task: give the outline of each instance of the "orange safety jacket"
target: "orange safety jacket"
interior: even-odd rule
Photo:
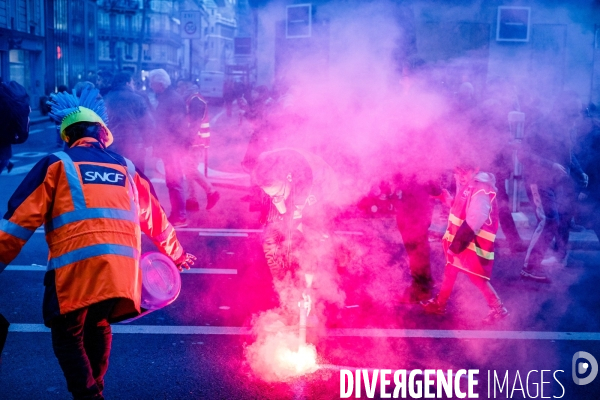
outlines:
[[[494,243],[499,224],[498,219],[498,210],[496,198],[496,189],[490,183],[474,180],[459,191],[451,208],[447,229],[442,240],[444,250],[447,256],[447,262],[464,271],[490,280],[494,259]],[[473,196],[483,194],[489,197],[491,207],[488,217],[479,230],[474,231],[474,237],[468,244],[464,251],[452,257],[448,256],[448,251],[460,227],[466,221]]]
[[[35,165],[9,200],[8,211],[0,222],[0,272],[15,258],[36,229],[43,224],[49,249],[47,271],[44,280],[45,289],[43,310],[46,326],[56,316],[94,304],[107,299],[120,298],[109,319],[112,323],[140,314],[141,290],[141,271],[138,266],[141,247],[141,231],[147,234],[161,251],[177,263],[186,258],[183,249],[159,202],[150,182],[130,161],[119,155],[103,149],[94,138],[82,138],[69,149],[46,156]]]
[[[208,148],[210,143],[210,125],[208,113],[208,102],[198,93],[194,93],[186,98],[186,111],[188,118],[188,124],[190,128],[195,131],[196,136],[193,141],[193,145],[199,145]],[[203,116],[202,114],[201,118],[195,119],[199,116],[195,116],[194,111],[192,108],[199,105],[204,109]]]

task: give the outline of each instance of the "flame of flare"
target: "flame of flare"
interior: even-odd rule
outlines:
[[[293,351],[286,347],[281,347],[277,349],[276,356],[276,361],[281,368],[295,375],[301,375],[313,372],[317,369],[316,354],[316,349],[312,346],[303,345],[299,347],[298,351]]]
[[[296,334],[289,332],[282,332],[272,333],[262,332],[257,341],[246,347],[245,354],[250,366],[256,375],[267,382],[281,382],[314,372],[318,369],[317,360],[317,354],[315,346],[311,344],[299,345],[299,340]]]

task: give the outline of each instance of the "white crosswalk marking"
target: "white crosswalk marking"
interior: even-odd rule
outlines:
[[[326,331],[326,337],[354,337],[385,338],[464,339],[511,340],[543,340],[566,341],[600,341],[600,333],[594,332],[551,332],[529,331],[490,331],[468,330],[427,330],[405,329],[330,329]],[[251,335],[251,329],[244,327],[216,326],[175,326],[114,324],[112,333],[123,334],[147,334],[204,335]],[[10,332],[33,333],[50,331],[42,324],[25,324],[13,323],[10,327]]]
[[[201,236],[205,236],[224,237],[248,237],[248,234],[246,233],[225,232],[224,232],[199,232],[198,235]]]
[[[178,232],[188,232],[197,233],[201,236],[230,237],[248,237],[248,233],[261,233],[264,231],[261,229],[243,229],[199,228],[194,228],[186,227],[184,228],[174,228]],[[365,233],[358,231],[334,231],[335,234],[340,235],[344,235],[363,236]],[[34,232],[39,234],[44,233],[43,228],[39,228]]]
[[[191,274],[206,274],[227,275],[233,275],[237,274],[237,269],[214,268],[191,268],[188,270],[183,270],[182,273]]]
[[[192,268],[188,270],[183,270],[182,273],[187,274],[227,275],[237,275],[237,269],[215,268]],[[46,272],[46,265],[32,264],[34,265],[10,265],[6,267],[5,271],[29,271]]]

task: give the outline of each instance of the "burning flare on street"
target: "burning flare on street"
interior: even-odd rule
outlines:
[[[257,335],[257,340],[245,349],[246,357],[253,371],[261,378],[268,382],[284,381],[314,372],[318,369],[316,346],[306,343],[307,318],[310,313],[312,303],[311,296],[307,293],[312,284],[312,274],[305,274],[307,289],[302,295],[302,299],[298,302],[299,316],[298,335],[294,331],[296,326],[286,326],[280,314],[281,309],[271,310],[259,315],[254,321],[254,330]]]

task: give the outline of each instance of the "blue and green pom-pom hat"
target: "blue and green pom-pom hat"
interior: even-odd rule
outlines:
[[[56,124],[60,124],[60,134],[62,139],[67,143],[68,139],[65,134],[65,129],[72,124],[79,122],[93,122],[101,124],[106,131],[107,135],[103,143],[106,148],[113,143],[113,136],[107,125],[108,123],[108,117],[103,99],[99,95],[99,91],[88,84],[82,91],[80,97],[64,92],[56,93],[51,95],[51,99],[47,103],[51,108],[50,117]]]

